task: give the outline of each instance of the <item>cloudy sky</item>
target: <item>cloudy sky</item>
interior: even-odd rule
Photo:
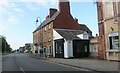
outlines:
[[[20,1],[14,0],[0,0],[0,35],[4,35],[9,43],[13,49],[17,49],[21,46],[24,46],[24,44],[29,42],[32,43],[33,41],[33,36],[32,32],[35,30],[36,26],[36,25],[35,21],[37,17],[40,17],[40,19],[38,20],[42,22],[49,13],[49,8],[58,8],[58,2],[55,0],[29,0],[29,2],[26,0],[18,0]],[[84,24],[86,24],[92,31],[94,36],[97,32],[98,34],[97,17],[96,5],[93,0],[90,2],[80,2],[80,0],[76,0],[72,1],[72,0],[70,2],[71,9],[71,13],[75,19],[76,18],[79,19],[79,23]]]

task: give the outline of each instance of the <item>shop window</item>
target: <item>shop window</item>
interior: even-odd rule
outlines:
[[[119,47],[119,36],[111,36],[113,37],[109,37],[109,41],[110,45],[109,43],[110,47],[110,50],[116,49],[116,51]]]
[[[87,52],[87,46],[84,46],[85,52]]]
[[[112,37],[109,37],[110,49],[112,49]]]

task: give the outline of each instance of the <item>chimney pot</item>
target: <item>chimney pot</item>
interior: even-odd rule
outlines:
[[[49,15],[50,19],[57,11],[57,9],[51,8],[49,10],[50,14]]]
[[[78,19],[76,18],[75,19],[75,20],[78,24]]]
[[[46,20],[50,17],[48,16],[50,15],[46,16]]]

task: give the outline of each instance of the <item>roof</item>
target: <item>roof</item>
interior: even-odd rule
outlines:
[[[57,32],[63,37],[68,40],[77,39],[82,39],[77,36],[78,35],[83,34],[85,32],[81,30],[75,30],[63,29],[55,29],[56,31]]]
[[[91,30],[84,24],[78,24],[80,27],[80,29],[85,31],[88,30],[91,32]]]
[[[56,18],[59,14],[61,12],[57,11],[51,18],[48,18],[41,23],[36,29],[33,33],[35,32],[46,25],[52,21],[56,19]]]

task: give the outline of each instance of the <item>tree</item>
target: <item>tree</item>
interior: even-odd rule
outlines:
[[[6,53],[5,52],[9,53],[13,50],[12,49],[8,43],[7,42],[5,38],[6,37],[2,37],[2,53]]]

